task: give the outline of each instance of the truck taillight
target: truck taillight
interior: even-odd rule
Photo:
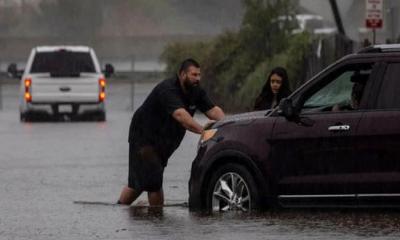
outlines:
[[[28,88],[31,86],[31,80],[32,79],[28,78],[26,79],[25,80],[25,87]]]
[[[99,101],[102,102],[104,101],[106,97],[105,90],[106,84],[106,80],[104,78],[100,78],[99,81],[99,89],[100,87],[99,96]]]
[[[32,96],[31,96],[30,92],[25,92],[25,98],[26,102],[31,102],[32,100]]]
[[[25,88],[25,92],[24,97],[26,102],[31,102],[32,100],[31,90],[32,80],[30,78],[26,78],[24,81]]]
[[[105,93],[103,92],[101,92],[99,96],[99,100],[102,101],[106,100],[105,99]]]
[[[99,80],[99,84],[101,87],[105,87],[106,86],[106,82],[104,78],[100,78]]]

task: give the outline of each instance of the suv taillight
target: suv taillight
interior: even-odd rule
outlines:
[[[24,97],[26,102],[30,102],[32,101],[31,88],[32,82],[31,78],[26,78],[24,81],[25,88],[25,92]]]
[[[99,89],[100,87],[99,96],[99,101],[102,102],[104,101],[106,97],[105,90],[106,84],[106,80],[104,78],[100,78],[99,81]]]

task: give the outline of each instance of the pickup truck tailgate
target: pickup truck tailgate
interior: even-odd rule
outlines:
[[[98,76],[89,75],[85,76],[81,76],[79,77],[62,77],[55,78],[47,76],[33,76],[32,79],[32,88],[31,86],[32,102],[35,103],[73,102],[99,102],[99,83]]]

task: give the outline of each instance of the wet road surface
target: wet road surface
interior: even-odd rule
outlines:
[[[128,167],[128,129],[131,116],[129,86],[122,84],[110,84],[107,123],[89,122],[62,122],[20,123],[18,117],[16,91],[17,85],[3,85],[3,109],[0,114],[0,239],[204,239],[400,239],[400,211],[386,210],[284,210],[250,214],[208,215],[200,213],[190,213],[183,203],[188,201],[187,183],[189,178],[191,162],[194,158],[198,136],[188,133],[180,147],[171,158],[165,171],[164,184],[166,203],[172,205],[161,210],[140,206],[118,206],[102,204],[84,204],[88,202],[112,203],[117,200],[121,189],[126,183]],[[154,84],[138,84],[135,88],[134,108],[138,107]],[[205,122],[204,117],[198,117],[199,121]],[[146,201],[144,194],[139,201]]]

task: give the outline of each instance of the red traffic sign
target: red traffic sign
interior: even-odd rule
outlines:
[[[383,0],[366,0],[366,16],[365,21],[367,29],[368,28],[382,28],[383,26]]]
[[[381,19],[366,19],[366,27],[369,28],[382,28],[383,24],[383,20]]]

